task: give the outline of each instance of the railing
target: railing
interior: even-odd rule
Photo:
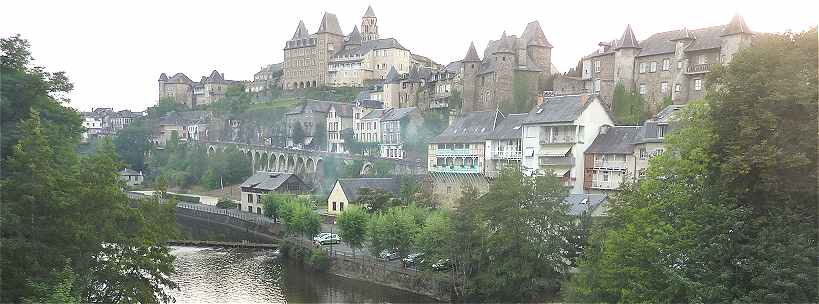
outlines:
[[[522,151],[516,150],[496,150],[491,152],[491,158],[494,159],[507,159],[520,160],[522,157]]]
[[[597,180],[592,180],[592,188],[601,189],[605,189],[610,190],[619,188],[619,183],[616,183],[612,180],[607,181]]]
[[[575,162],[574,157],[562,156],[539,156],[539,166],[573,166]]]
[[[624,170],[626,169],[626,161],[612,161],[594,160],[593,166],[596,168],[619,169]]]
[[[177,208],[181,208],[216,214],[224,215],[230,217],[237,219],[262,225],[273,225],[275,221],[260,214],[244,212],[238,209],[224,209],[209,205],[185,203],[177,203]]]
[[[431,166],[432,171],[436,172],[453,173],[479,173],[479,166],[467,166],[454,165],[450,166]]]
[[[705,73],[709,72],[711,68],[714,64],[712,63],[710,64],[703,64],[691,65],[687,67],[686,73],[688,74],[692,74]]]
[[[539,141],[540,144],[574,144],[577,142],[576,137],[572,135],[573,136],[567,136],[555,138],[541,138]]]
[[[460,149],[437,149],[436,152],[436,156],[472,156],[476,155],[471,149],[467,148],[464,148]]]

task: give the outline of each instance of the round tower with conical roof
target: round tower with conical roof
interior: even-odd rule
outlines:
[[[463,72],[463,90],[462,97],[463,95],[462,111],[466,112],[474,110],[476,96],[477,92],[476,83],[476,77],[480,69],[481,64],[481,60],[475,48],[474,43],[470,43],[468,51],[462,62]]]

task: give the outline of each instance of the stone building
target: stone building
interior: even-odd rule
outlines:
[[[742,48],[750,46],[754,33],[750,31],[742,17],[736,14],[728,24],[691,30],[685,28],[653,34],[644,40],[638,41],[629,24],[620,39],[598,43],[598,50],[582,59],[582,69],[581,77],[586,91],[599,94],[605,106],[611,110],[615,86],[621,82],[627,91],[636,91],[643,97],[651,111],[656,112],[665,99],[670,98],[674,104],[684,104],[689,101],[703,98],[705,90],[705,76],[714,65],[730,62],[734,54]]]
[[[262,198],[265,194],[273,192],[295,194],[301,194],[309,191],[309,186],[302,181],[297,175],[288,173],[266,172],[257,172],[240,185],[241,195],[240,209],[252,213],[262,214],[264,211],[264,205]]]
[[[279,86],[279,80],[282,73],[282,63],[276,64],[270,64],[263,67],[258,72],[254,74],[253,80],[246,85],[245,90],[248,92],[259,94],[265,91]]]
[[[461,91],[462,83],[460,63],[450,63],[447,67],[437,66],[432,68],[413,65],[408,73],[400,74],[396,69],[391,69],[384,81],[383,90],[383,100],[386,108],[416,107],[423,112],[433,109],[444,109],[448,107],[449,97],[456,91]]]
[[[169,97],[179,104],[184,104],[191,108],[196,106],[209,104],[223,98],[227,89],[231,85],[242,83],[240,81],[226,80],[223,75],[214,69],[209,76],[203,76],[199,82],[194,82],[183,73],[178,73],[169,78],[164,72],[159,76],[158,83],[159,92],[158,99],[161,100],[165,97]]]
[[[538,94],[545,89],[546,79],[552,74],[551,55],[552,46],[545,37],[539,22],[533,21],[528,24],[520,37],[513,35],[507,36],[505,31],[499,39],[490,41],[483,53],[483,59],[479,58],[473,43],[469,48],[465,57],[462,61],[463,67],[463,111],[478,111],[493,110],[497,108],[506,109],[517,101],[525,105],[524,112],[534,105]]]
[[[328,86],[347,86],[362,87],[372,84],[372,80],[384,80],[392,67],[401,73],[408,73],[412,64],[427,64],[432,61],[422,56],[414,56],[394,38],[380,38],[376,16],[370,6],[362,17],[360,26],[355,26],[349,34],[345,35],[342,31],[336,16],[330,13],[325,13],[317,32],[312,35],[301,20],[292,38],[286,42],[284,50],[283,79],[281,85],[283,89],[293,89]]]

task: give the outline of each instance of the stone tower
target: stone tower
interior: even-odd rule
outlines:
[[[160,101],[162,97],[166,94],[165,91],[166,90],[165,85],[168,80],[168,78],[166,74],[162,72],[158,80],[159,87],[158,96],[158,102]]]
[[[389,71],[384,81],[383,91],[384,95],[384,107],[389,109],[390,108],[396,108],[400,107],[400,79],[399,75],[394,66],[391,66]]]
[[[481,65],[481,60],[475,48],[474,43],[470,43],[468,51],[465,57],[462,61],[463,71],[463,90],[462,94],[463,98],[462,111],[465,112],[474,111],[477,92],[476,91],[476,77]]]
[[[684,27],[671,42],[675,42],[675,47],[674,62],[682,62],[681,68],[673,69],[674,73],[673,79],[676,79],[674,86],[680,85],[681,89],[678,91],[672,87],[671,92],[672,101],[675,103],[681,103],[685,100],[687,100],[688,85],[688,81],[683,81],[688,64],[686,59],[685,50],[693,41],[694,39],[693,35]]]
[[[614,75],[615,85],[621,82],[624,86],[626,91],[632,91],[635,87],[634,73],[635,59],[639,51],[639,44],[629,24],[625,30],[619,42],[615,48],[615,62],[614,64],[615,68]]]
[[[317,43],[317,57],[315,61],[317,76],[317,86],[324,86],[329,85],[328,72],[330,57],[343,48],[345,35],[342,32],[337,18],[335,14],[325,12],[318,30],[316,33]]]
[[[551,51],[553,47],[546,38],[538,21],[531,21],[526,27],[522,36],[522,39],[525,44],[527,54],[534,60],[537,65],[542,67],[544,76],[551,76],[552,67],[551,62]]]
[[[361,33],[363,41],[375,40],[379,38],[377,23],[377,19],[370,5],[367,9],[362,19],[361,28]]]
[[[734,54],[736,53],[741,49],[750,46],[753,33],[746,24],[742,16],[736,14],[726,27],[721,35],[721,40],[720,59],[722,63],[727,63],[731,61]]]
[[[485,99],[480,108],[483,110],[490,110],[498,108],[499,105],[504,105],[511,104],[513,99],[513,84],[514,74],[513,69],[515,66],[515,49],[514,45],[517,40],[516,36],[507,36],[505,30],[498,42],[498,47],[493,53],[495,64],[495,74],[493,86],[494,90],[490,91],[488,96],[485,95]]]

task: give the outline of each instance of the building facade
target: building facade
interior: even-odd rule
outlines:
[[[483,60],[479,57],[474,45],[470,45],[465,58],[461,61],[463,66],[463,111],[482,111],[498,109],[510,109],[521,107],[523,111],[529,110],[535,103],[537,94],[545,89],[545,80],[552,74],[551,55],[552,46],[545,36],[538,21],[528,23],[521,37],[509,36],[504,32],[499,39],[490,41],[483,53]],[[513,106],[515,102],[524,104],[519,106]]]
[[[246,180],[240,185],[241,191],[241,196],[240,209],[252,213],[262,214],[264,211],[264,207],[262,199],[262,195],[272,192],[295,194],[299,194],[309,191],[308,187],[299,177],[294,174],[270,172],[257,172]]]
[[[158,80],[159,88],[158,100],[162,100],[166,98],[171,98],[176,104],[183,104],[191,108],[201,105],[206,105],[214,102],[224,97],[226,91],[231,85],[240,84],[242,81],[226,80],[223,73],[213,70],[209,76],[203,76],[199,82],[194,82],[183,73],[178,73],[169,78],[165,73],[161,74]]]
[[[598,94],[607,108],[612,108],[614,88],[621,83],[626,91],[635,92],[640,94],[652,112],[657,112],[664,102],[669,100],[676,104],[684,104],[692,100],[703,99],[705,90],[705,77],[714,65],[728,63],[736,52],[751,45],[754,34],[748,27],[741,16],[735,15],[728,24],[691,30],[685,28],[653,34],[644,40],[638,41],[629,24],[620,39],[599,43],[597,51],[582,58],[582,71],[581,76],[586,92]]]

